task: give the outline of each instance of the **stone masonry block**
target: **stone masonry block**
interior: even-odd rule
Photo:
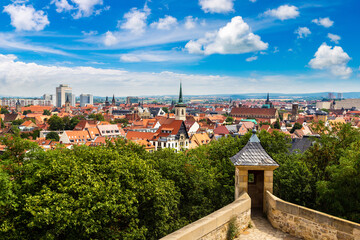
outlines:
[[[276,209],[283,212],[295,215],[299,215],[299,206],[294,205],[281,201],[277,201],[276,204]]]

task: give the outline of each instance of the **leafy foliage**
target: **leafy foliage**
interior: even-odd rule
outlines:
[[[50,140],[59,141],[60,137],[59,136],[56,132],[49,132],[46,136],[46,140]]]

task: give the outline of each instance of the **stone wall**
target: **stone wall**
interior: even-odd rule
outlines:
[[[274,227],[297,237],[305,239],[323,239],[330,240],[334,239],[345,240],[360,240],[360,224],[359,224],[342,219],[320,212],[297,205],[286,202],[276,197],[269,192],[266,195],[267,201],[266,210],[268,219],[272,225]]]
[[[251,200],[248,194],[244,192],[239,198],[232,203],[199,220],[184,227],[168,235],[161,239],[162,240],[219,240],[226,239],[229,225],[229,221],[235,216],[238,228],[238,229],[243,230],[247,228],[250,221],[251,209]]]

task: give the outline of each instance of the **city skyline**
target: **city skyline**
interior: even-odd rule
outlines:
[[[206,0],[181,2],[173,1],[150,2],[143,1],[123,2],[107,0],[84,1],[64,0],[43,1],[35,0],[6,0],[1,3],[0,23],[2,27],[0,45],[0,96],[40,96],[46,93],[53,93],[53,89],[61,83],[71,84],[77,97],[82,93],[103,96],[114,94],[118,96],[176,95],[178,83],[183,80],[185,95],[235,94],[261,92],[307,93],[322,92],[353,92],[360,88],[359,73],[359,59],[360,47],[357,43],[360,33],[352,27],[360,18],[356,12],[360,4],[354,0],[340,1],[319,1],[315,4],[310,0],[292,1]]]

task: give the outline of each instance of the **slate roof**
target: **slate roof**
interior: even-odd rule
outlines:
[[[247,144],[240,150],[237,154],[230,158],[234,165],[237,166],[279,166],[278,163],[269,156],[261,145],[260,141],[256,135],[256,133],[254,133]]]

